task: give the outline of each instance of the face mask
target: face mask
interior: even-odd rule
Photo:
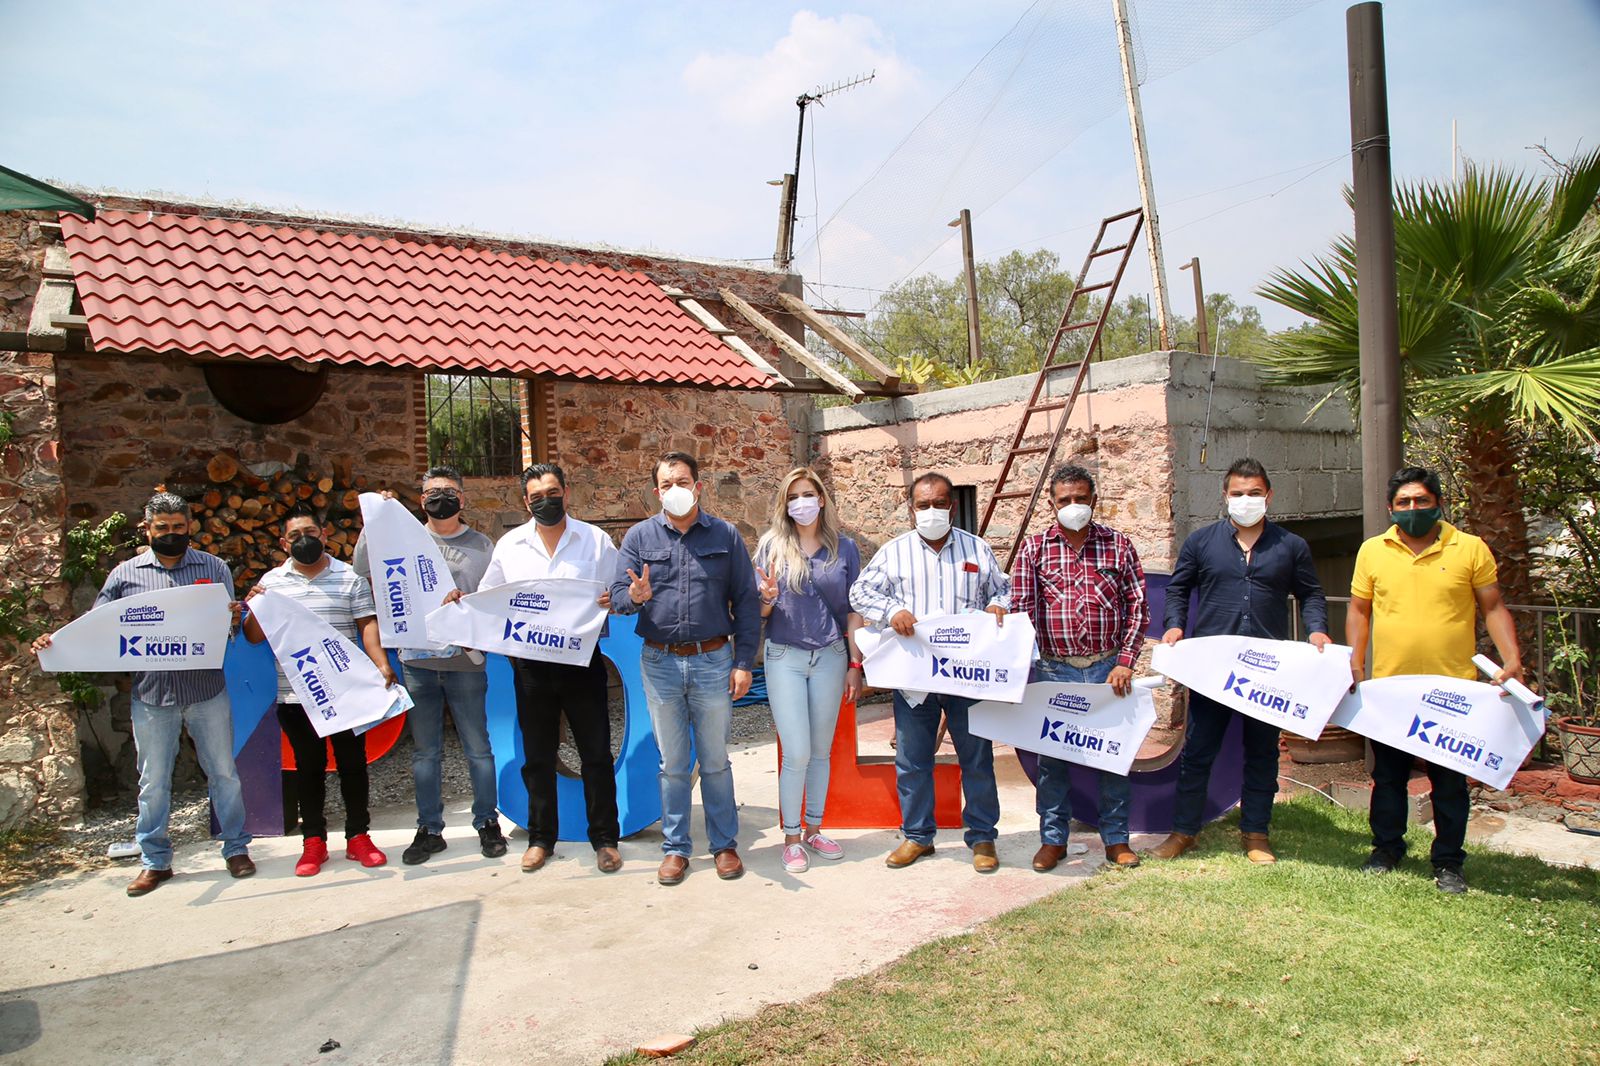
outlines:
[[[787,502],[787,514],[799,525],[809,525],[817,520],[821,509],[820,499],[816,497],[798,497]]]
[[[949,509],[929,508],[915,511],[915,523],[918,534],[928,540],[939,540],[949,533],[951,526]]]
[[[186,533],[166,533],[151,538],[151,545],[156,554],[170,558],[182,556],[190,544],[190,535]]]
[[[551,526],[559,524],[565,518],[564,503],[564,498],[547,496],[533,501],[528,506],[534,520],[538,525]]]
[[[690,489],[675,485],[659,495],[665,511],[673,517],[683,517],[693,510],[697,502],[694,494]]]
[[[309,534],[303,534],[291,542],[290,551],[291,556],[298,562],[305,565],[310,565],[315,563],[323,556],[324,546],[321,540],[317,536]]]
[[[1441,519],[1441,509],[1436,506],[1429,508],[1423,508],[1401,511],[1391,511],[1390,518],[1407,535],[1419,538],[1428,534]]]
[[[1262,520],[1267,510],[1267,501],[1265,497],[1237,496],[1227,498],[1227,509],[1230,518],[1241,528],[1251,528]]]
[[[1058,520],[1062,526],[1072,531],[1080,531],[1089,524],[1092,513],[1092,506],[1084,504],[1070,504],[1057,510]]]
[[[451,518],[462,510],[463,505],[459,497],[452,493],[425,494],[422,501],[422,510],[432,518],[441,520]]]

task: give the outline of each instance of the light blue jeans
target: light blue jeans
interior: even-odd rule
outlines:
[[[1072,763],[1042,754],[1039,758],[1036,807],[1040,820],[1041,843],[1062,846],[1068,843],[1071,817],[1070,778]],[[1093,771],[1098,779],[1099,803],[1099,833],[1104,845],[1127,844],[1129,839],[1129,808],[1131,800],[1131,783],[1128,777],[1103,771]],[[1118,663],[1115,655],[1087,667],[1077,668],[1065,663],[1042,659],[1035,664],[1032,680],[1065,683],[1103,684]]]
[[[407,715],[414,748],[412,763],[418,827],[439,835],[445,826],[441,790],[444,705],[446,701],[467,759],[473,793],[472,824],[475,829],[496,821],[497,791],[496,769],[487,730],[485,701],[487,684],[485,671],[444,671],[425,669],[402,663],[403,681],[416,706]]]
[[[967,846],[996,841],[999,810],[992,742],[969,732],[968,713],[975,700],[941,694],[929,694],[922,704],[910,705],[901,692],[895,691],[893,701],[896,743],[896,784],[902,812],[902,834],[906,839],[925,845],[932,844],[936,831],[934,778],[937,730],[942,711],[948,722],[949,735],[957,751],[963,795],[962,816]]]
[[[802,829],[801,808],[804,801],[804,824],[815,830],[822,826],[830,773],[830,753],[846,681],[848,650],[843,639],[817,650],[766,641],[765,646],[765,673],[770,709],[782,746],[779,788],[781,823],[785,835],[799,835]]]
[[[663,852],[688,857],[692,852],[690,821],[692,802],[692,774],[697,757],[700,771],[700,794],[712,853],[737,847],[738,819],[728,747],[731,731],[732,702],[727,688],[734,658],[731,644],[699,655],[683,656],[646,645],[641,652],[642,677],[654,732],[660,751],[659,781],[662,805]]]
[[[163,871],[171,868],[173,852],[169,831],[172,774],[183,727],[187,727],[206,778],[223,845],[223,858],[245,854],[253,837],[245,830],[245,807],[234,757],[231,706],[226,690],[208,700],[193,704],[162,707],[148,705],[136,699],[132,701],[131,717],[139,781],[135,838],[140,848],[143,868]]]

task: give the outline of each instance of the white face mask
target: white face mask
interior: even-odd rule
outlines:
[[[1092,506],[1085,504],[1070,504],[1057,510],[1057,518],[1062,526],[1072,531],[1080,531],[1089,524],[1092,513]]]
[[[1265,496],[1234,496],[1227,499],[1228,516],[1241,528],[1252,528],[1263,519],[1267,510],[1267,501]]]
[[[787,502],[787,514],[798,524],[804,526],[809,525],[816,521],[820,513],[821,503],[819,497],[798,497]]]
[[[928,540],[939,540],[948,534],[951,528],[950,516],[951,510],[945,509],[930,508],[915,511],[915,523],[918,534]]]
[[[683,517],[693,510],[697,502],[695,495],[691,490],[682,486],[675,485],[660,494],[663,509],[673,517]]]

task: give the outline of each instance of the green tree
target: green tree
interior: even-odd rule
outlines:
[[[1595,439],[1600,426],[1600,193],[1600,150],[1580,157],[1549,179],[1532,180],[1504,168],[1468,167],[1459,182],[1403,184],[1396,192],[1395,221],[1400,349],[1406,403],[1410,417],[1437,420],[1451,433],[1466,498],[1463,518],[1496,549],[1503,584],[1514,601],[1530,594],[1529,539],[1522,473],[1533,440],[1552,432],[1572,442]],[[1360,389],[1355,241],[1346,235],[1312,263],[1274,273],[1260,294],[1313,320],[1310,328],[1276,334],[1260,357],[1270,381],[1330,386],[1356,402]]]

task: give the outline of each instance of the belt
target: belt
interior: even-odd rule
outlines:
[[[680,656],[691,656],[717,650],[728,644],[730,637],[723,635],[699,641],[695,641],[675,643],[666,643],[647,639],[644,643],[651,647],[667,651],[672,654]]]
[[[1117,648],[1081,656],[1056,656],[1042,655],[1041,658],[1050,661],[1063,663],[1078,669],[1083,669],[1107,659],[1117,654]]]

